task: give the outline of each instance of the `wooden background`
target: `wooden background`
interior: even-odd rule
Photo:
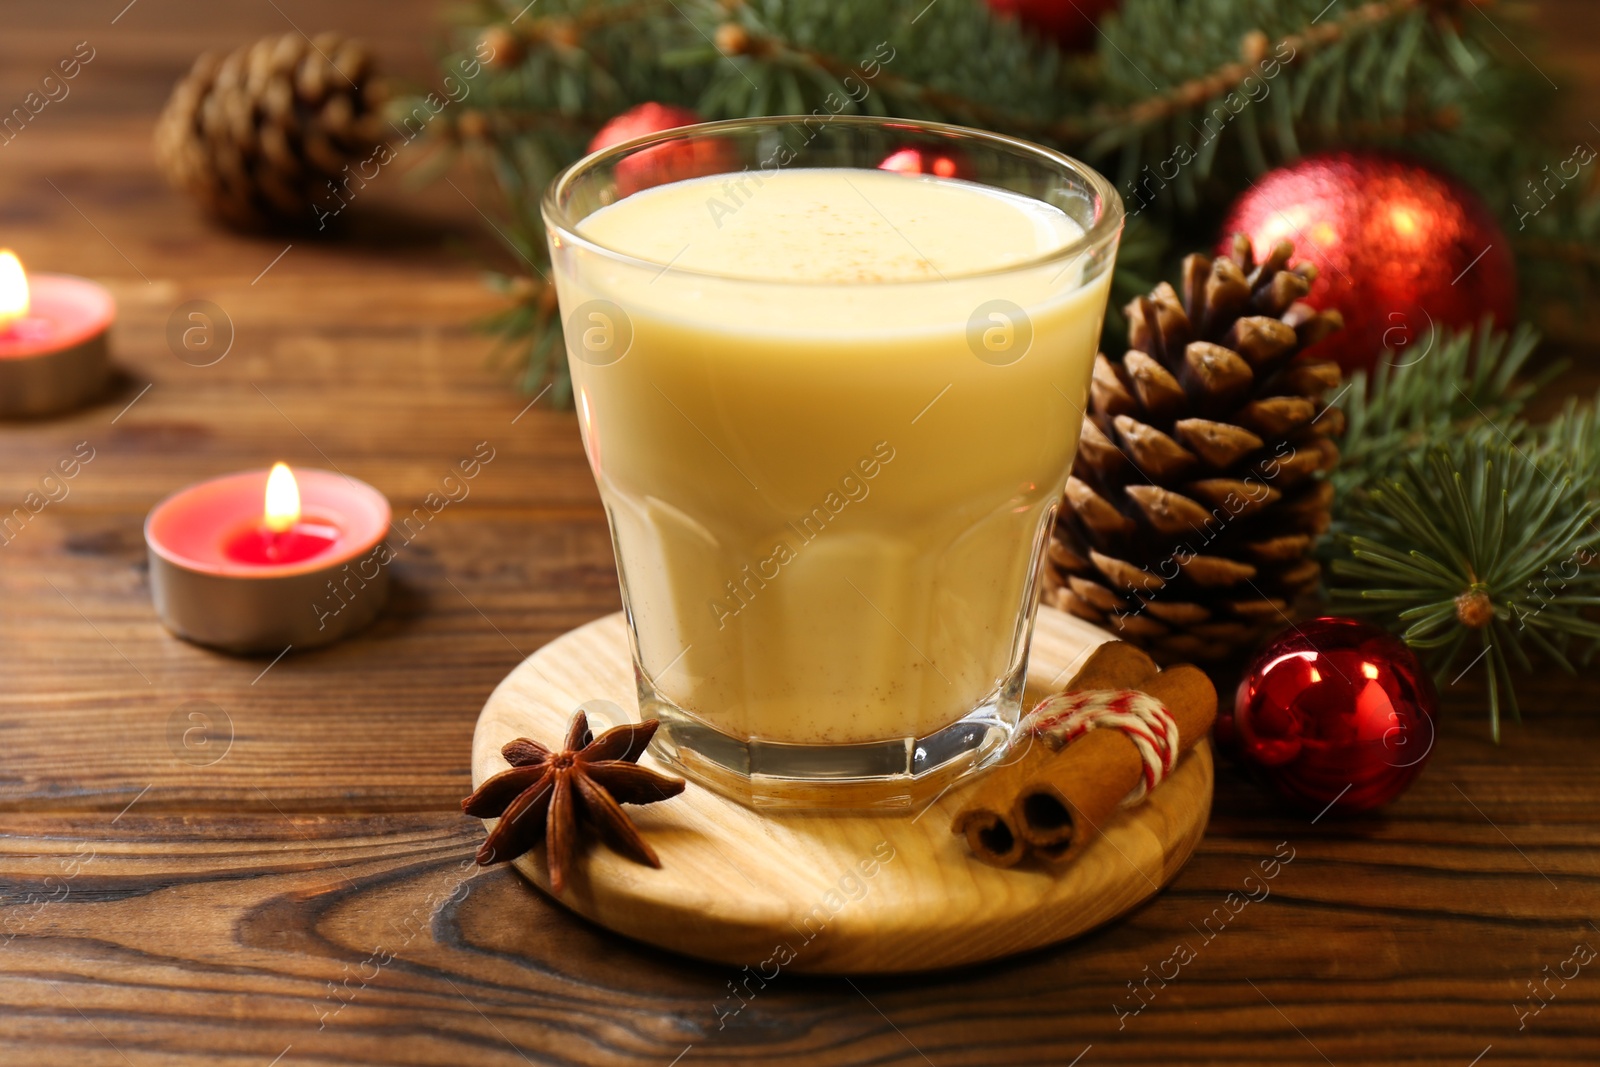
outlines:
[[[354,230],[338,243],[239,238],[208,228],[155,175],[149,128],[174,78],[199,51],[293,28],[362,33],[397,72],[428,81],[435,5],[426,1],[0,3],[0,110],[8,111],[80,40],[96,51],[70,92],[0,150],[0,238],[33,266],[102,278],[122,305],[115,350],[128,379],[105,404],[64,420],[0,427],[0,512],[9,512],[57,461],[88,440],[96,458],[0,555],[0,1064],[779,1064],[1472,1063],[1594,1062],[1600,1055],[1600,973],[1554,980],[1579,943],[1600,947],[1600,729],[1593,678],[1530,680],[1529,720],[1492,745],[1481,700],[1457,686],[1427,775],[1383,818],[1312,823],[1224,769],[1208,838],[1173,888],[1130,918],[1074,944],[958,974],[852,981],[781,976],[729,1018],[731,973],[636,947],[571,917],[507,871],[470,869],[481,827],[459,816],[475,716],[491,689],[527,652],[619,604],[604,520],[570,414],[530,409],[484,364],[488,345],[465,324],[494,305],[477,280],[487,256],[474,207],[448,184],[413,192],[387,173],[358,201]],[[374,484],[407,513],[483,440],[496,452],[481,477],[398,553],[396,601],[373,632],[336,648],[269,662],[221,657],[172,639],[151,615],[140,526],[153,502],[188,481],[273,460],[339,468]],[[1599,82],[1600,18],[1586,0],[1542,3],[1573,130],[1586,130]],[[198,369],[173,358],[164,334],[174,307],[210,299],[231,317],[238,340],[221,363]],[[1181,941],[1196,954],[1134,1017],[1131,986],[1162,968]],[[1261,900],[1230,914],[1273,852],[1292,855]],[[209,728],[185,734],[194,701],[210,702]],[[1214,914],[1232,917],[1211,941],[1200,930]]]

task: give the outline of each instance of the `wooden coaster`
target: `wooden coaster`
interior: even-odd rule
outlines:
[[[560,903],[610,930],[677,952],[742,968],[769,979],[779,970],[822,973],[905,972],[958,966],[1032,949],[1079,935],[1132,909],[1163,887],[1184,864],[1203,835],[1211,805],[1213,774],[1210,748],[1202,741],[1143,805],[1121,811],[1078,861],[1059,871],[1021,867],[1002,871],[975,861],[949,826],[971,785],[960,786],[917,815],[820,815],[751,810],[693,783],[677,799],[627,810],[663,860],[659,870],[634,864],[597,844],[576,861]],[[637,708],[626,624],[620,612],[571,631],[532,655],[503,680],[479,715],[473,750],[473,785],[507,767],[498,750],[522,735],[557,744],[578,704],[607,699],[634,716]],[[1030,701],[1065,684],[1092,648],[1112,638],[1105,632],[1051,608],[1039,609],[1028,678]],[[548,878],[542,848],[515,861],[521,873],[548,892]],[[649,754],[640,762],[662,769]]]

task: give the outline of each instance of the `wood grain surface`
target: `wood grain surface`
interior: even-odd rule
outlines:
[[[394,70],[426,85],[437,10],[425,1],[9,1],[0,6],[0,112],[9,112],[79,40],[97,49],[66,100],[51,104],[0,152],[0,238],[35,268],[91,275],[114,288],[122,307],[114,344],[126,380],[107,402],[65,420],[0,426],[0,513],[8,513],[77,442],[91,441],[96,458],[0,552],[0,1065],[598,1064],[974,1064],[1590,1064],[1600,1057],[1600,973],[1571,964],[1578,943],[1600,948],[1600,731],[1595,676],[1527,678],[1524,722],[1492,744],[1482,698],[1469,679],[1446,689],[1446,712],[1431,767],[1387,814],[1357,821],[1311,820],[1221,764],[1210,832],[1173,886],[1139,911],[1079,941],[998,964],[921,976],[851,980],[785,975],[725,1014],[737,972],[648,950],[574,918],[509,871],[471,868],[482,827],[460,815],[477,711],[510,668],[555,636],[620,606],[605,524],[570,414],[532,408],[505,386],[469,322],[495,307],[478,274],[506,254],[485,240],[470,180],[410,190],[398,165],[351,209],[351,230],[332,242],[233,237],[206,226],[154,173],[148,131],[172,82],[199,50],[298,27],[363,33]],[[375,485],[407,514],[483,441],[496,452],[465,498],[434,515],[399,552],[391,610],[360,640],[279,661],[226,659],[163,632],[151,613],[139,526],[150,505],[180,484],[276,459],[340,468]],[[1599,120],[1600,29],[1590,0],[1548,0],[1535,9],[1558,52],[1549,63],[1576,132]],[[215,302],[238,331],[231,354],[211,368],[186,365],[166,345],[167,320],[189,299]],[[1580,352],[1571,391],[1593,392],[1600,352]]]
[[[631,862],[606,848],[592,848],[578,858],[560,902],[611,931],[743,972],[737,998],[722,1007],[732,1013],[783,973],[832,974],[896,973],[955,968],[1039,948],[1082,934],[1132,909],[1158,892],[1189,858],[1204,830],[1211,806],[1213,765],[1204,741],[1144,803],[1104,820],[1104,834],[1065,870],[991,867],[972,857],[963,838],[951,832],[952,819],[971,799],[971,785],[934,789],[912,809],[889,814],[757,811],[694,784],[680,798],[629,811],[662,860],[659,870]],[[575,707],[604,700],[637,722],[635,679],[626,624],[620,611],[562,636],[519,665],[491,695],[477,724],[473,748],[473,786],[508,768],[501,748],[521,736],[559,745]],[[1052,608],[1041,608],[1031,647],[1028,686],[1035,700],[1057,690],[1109,634]],[[550,886],[544,851],[538,848],[515,861],[518,868],[543,888]],[[672,771],[648,753],[642,764]]]

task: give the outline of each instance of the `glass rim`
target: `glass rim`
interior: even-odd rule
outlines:
[[[977,128],[927,120],[839,114],[826,118],[825,124],[884,129],[907,128],[920,132],[981,142],[1028,155],[1079,177],[1093,190],[1100,215],[1082,236],[1059,248],[1003,266],[932,278],[908,278],[864,283],[871,286],[934,285],[1008,275],[1057,264],[1108,244],[1120,234],[1125,220],[1125,206],[1113,183],[1092,166],[1064,153],[1018,137]],[[562,169],[547,186],[539,206],[548,231],[558,234],[561,239],[617,263],[652,270],[672,270],[685,275],[744,284],[827,287],[838,282],[752,277],[735,273],[684,268],[630,254],[579,234],[576,227],[582,222],[561,207],[561,196],[584,174],[637,151],[694,137],[745,130],[803,124],[821,117],[814,115],[782,115],[703,122],[644,135],[592,152]],[[736,174],[743,171],[728,170],[715,173]]]

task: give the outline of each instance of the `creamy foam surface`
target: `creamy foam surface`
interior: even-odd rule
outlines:
[[[1006,268],[1048,255],[1083,237],[1083,228],[1058,208],[1026,196],[967,182],[873,170],[811,168],[692,179],[644,190],[588,216],[578,228],[579,235],[618,252],[675,269],[770,281],[855,284],[933,281]]]

